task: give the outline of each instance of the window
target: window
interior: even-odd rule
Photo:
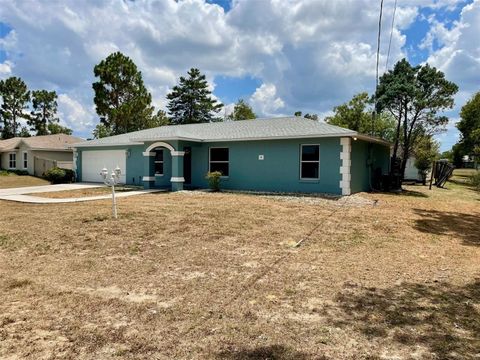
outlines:
[[[229,148],[210,148],[209,167],[210,172],[218,171],[222,173],[222,176],[229,177]]]
[[[319,179],[319,164],[320,160],[319,153],[319,145],[301,145],[301,164],[300,175],[301,179],[311,180],[314,179]]]
[[[9,168],[12,169],[16,169],[16,153],[10,153],[9,156]]]
[[[163,169],[163,149],[156,149],[155,152],[155,161],[154,159],[155,167],[155,175],[159,175],[159,176],[164,174]]]
[[[23,168],[26,169],[28,168],[28,154],[27,152],[23,152]]]

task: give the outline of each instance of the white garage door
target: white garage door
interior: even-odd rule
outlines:
[[[103,168],[108,168],[109,174],[118,166],[121,170],[120,182],[125,184],[126,174],[126,161],[125,150],[107,150],[95,151],[82,151],[82,181],[87,182],[101,182],[103,181],[100,173]]]

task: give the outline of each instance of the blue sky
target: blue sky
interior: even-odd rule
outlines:
[[[347,101],[355,94],[362,91],[372,92],[375,84],[375,55],[379,1],[363,0],[344,0],[336,2],[325,0],[284,1],[262,0],[201,0],[120,2],[115,0],[47,2],[40,3],[0,0],[0,77],[21,76],[31,89],[44,88],[56,90],[59,95],[59,113],[62,123],[74,129],[75,134],[88,138],[98,119],[93,104],[93,93],[91,89],[93,66],[110,53],[119,50],[131,57],[142,71],[157,108],[166,108],[165,94],[190,67],[199,67],[207,76],[216,97],[225,104],[227,113],[237,99],[242,98],[251,104],[258,116],[273,116],[291,114],[297,110],[319,114],[322,119],[331,113],[334,106]],[[451,120],[446,132],[437,136],[444,150],[449,148],[459,139],[455,126],[461,105],[480,88],[480,54],[477,35],[480,31],[480,0],[398,0],[389,65],[405,57],[414,64],[428,62],[444,71],[448,79],[456,82],[460,88],[455,108],[447,113]],[[384,72],[394,4],[394,0],[385,0],[380,62],[380,70]]]

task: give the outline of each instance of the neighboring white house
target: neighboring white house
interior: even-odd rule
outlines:
[[[407,180],[411,180],[422,181],[422,178],[419,172],[418,168],[415,167],[415,160],[416,160],[414,155],[412,155],[407,161],[405,171],[404,179]]]
[[[83,139],[74,136],[62,134],[28,137],[24,138],[18,137],[5,140],[0,140],[0,168],[8,170],[26,170],[30,175],[40,176],[50,168],[55,166],[72,169],[73,167],[73,151],[70,145],[83,141]]]

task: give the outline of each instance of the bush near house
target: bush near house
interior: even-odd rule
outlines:
[[[44,173],[44,178],[51,182],[53,184],[69,183],[74,182],[75,176],[75,174],[73,170],[69,169],[65,169],[57,167],[55,167],[51,169]]]
[[[212,191],[219,191],[220,189],[220,184],[222,173],[218,171],[213,171],[215,172],[209,172],[207,173],[206,178],[208,181],[209,186]]]
[[[21,176],[24,176],[29,175],[28,171],[24,170],[9,170],[1,169],[0,172],[0,176],[8,176],[13,174]]]
[[[473,186],[479,191],[480,191],[480,171],[477,171],[476,173],[471,176],[470,181]]]

